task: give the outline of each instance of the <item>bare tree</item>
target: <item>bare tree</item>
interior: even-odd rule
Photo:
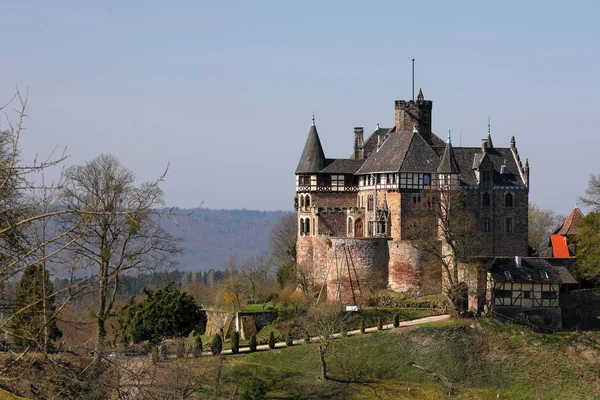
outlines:
[[[448,186],[426,191],[421,202],[413,206],[406,214],[409,219],[408,228],[414,247],[432,256],[442,266],[442,289],[452,303],[456,311],[461,311],[465,306],[464,301],[466,294],[464,286],[460,284],[458,262],[467,261],[478,252],[481,238],[477,224],[477,218],[473,207],[470,207],[467,194],[457,186]]]
[[[536,204],[530,202],[529,207],[528,236],[529,245],[534,255],[542,257],[552,257],[552,250],[549,246],[549,238],[551,233],[557,229],[564,220],[565,217],[551,210],[540,209]]]
[[[306,315],[300,318],[298,322],[305,334],[313,340],[318,340],[317,350],[318,350],[321,373],[321,379],[324,380],[332,379],[328,374],[326,357],[333,344],[336,339],[336,334],[347,331],[347,315],[340,310],[340,305],[333,303],[322,304],[311,307],[307,312]]]
[[[100,354],[106,334],[106,320],[111,315],[118,291],[120,276],[125,273],[167,267],[173,265],[173,256],[179,252],[178,240],[161,228],[155,214],[155,208],[163,204],[163,193],[158,185],[162,178],[155,182],[143,183],[139,188],[134,185],[135,178],[133,172],[123,167],[115,156],[102,154],[84,165],[69,167],[64,173],[65,181],[60,200],[71,210],[78,211],[65,216],[63,222],[65,231],[69,232],[67,239],[71,242],[67,255],[77,261],[77,267],[91,271],[97,278],[97,303],[94,307],[93,313],[97,322],[96,343],[96,354]]]
[[[274,264],[277,269],[277,280],[280,286],[283,287],[289,284],[293,285],[297,284],[297,256],[296,252],[298,223],[296,213],[289,212],[284,215],[279,222],[273,229],[270,236],[270,242],[271,254]]]
[[[600,211],[600,174],[592,174],[589,181],[588,186],[585,192],[585,196],[579,197],[579,200],[584,206],[593,208],[594,211]]]

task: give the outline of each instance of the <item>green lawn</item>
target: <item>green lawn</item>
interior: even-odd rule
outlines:
[[[442,399],[446,398],[517,399],[600,399],[600,332],[551,335],[536,334],[517,326],[507,325],[485,319],[456,321],[404,329],[401,333],[386,331],[338,339],[327,355],[330,375],[337,379],[360,381],[352,384],[319,380],[319,365],[316,345],[311,344],[249,354],[225,357],[223,396],[231,395],[227,388],[236,388],[243,391],[245,386],[256,380],[265,381],[269,388],[269,398],[286,399],[369,399],[377,397],[384,399]],[[434,377],[413,367],[409,363],[415,363],[443,376],[453,382],[451,389]]]

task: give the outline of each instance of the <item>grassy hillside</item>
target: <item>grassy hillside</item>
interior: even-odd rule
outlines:
[[[346,338],[337,341],[328,357],[331,376],[342,381],[358,381],[362,383],[319,382],[319,365],[315,345],[307,345],[243,355],[226,357],[223,391],[242,388],[253,380],[264,380],[269,387],[268,398],[287,399],[370,399],[374,398],[395,399],[479,398],[484,399],[596,399],[600,397],[600,333],[571,333],[552,335],[537,334],[521,328],[483,319],[462,321],[411,328],[405,328]],[[448,379],[449,385],[409,364],[414,363]]]

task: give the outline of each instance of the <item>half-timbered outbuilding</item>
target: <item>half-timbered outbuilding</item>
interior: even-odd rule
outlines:
[[[515,257],[513,258],[494,258],[487,267],[487,303],[492,314],[498,314],[518,320],[523,323],[546,326],[555,329],[561,329],[562,323],[560,301],[560,294],[577,287],[578,283],[569,271],[574,261],[573,259],[540,258],[534,257]]]

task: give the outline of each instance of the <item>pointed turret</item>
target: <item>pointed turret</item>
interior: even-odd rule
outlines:
[[[417,101],[422,101],[424,100],[424,96],[421,88],[420,87],[419,92],[417,97]]]
[[[452,174],[457,174],[461,172],[456,161],[453,148],[451,142],[451,136],[449,131],[448,137],[445,149],[440,163],[437,169],[437,173]]]
[[[487,145],[487,149],[491,149],[493,148],[493,144],[491,136],[491,130],[490,119],[488,116],[488,128]]]
[[[326,164],[326,161],[324,153],[315,124],[314,115],[313,116],[312,124],[299,163],[295,172],[296,174],[309,173],[316,173],[325,168]]]

